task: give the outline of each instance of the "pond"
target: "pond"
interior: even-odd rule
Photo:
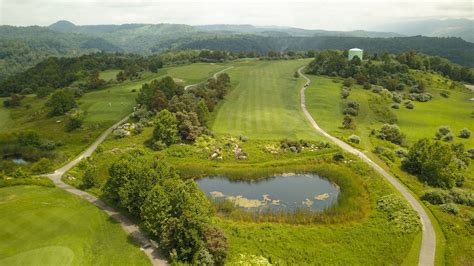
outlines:
[[[12,162],[16,164],[27,164],[27,161],[21,158],[15,158],[11,160],[13,161]]]
[[[314,174],[284,174],[271,177],[263,180],[253,181],[232,181],[224,177],[206,177],[196,181],[199,187],[205,192],[208,197],[217,201],[226,199],[232,202],[237,206],[244,209],[255,212],[266,211],[284,211],[291,212],[300,209],[320,212],[336,203],[340,191],[338,186],[323,178]]]

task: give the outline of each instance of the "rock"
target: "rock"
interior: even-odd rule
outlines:
[[[239,155],[237,159],[240,160],[246,160],[247,158],[247,156],[245,155],[240,155],[240,157]]]

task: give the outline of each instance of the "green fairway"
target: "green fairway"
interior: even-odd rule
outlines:
[[[51,188],[32,186],[16,186],[0,188],[0,265],[149,265],[148,259],[138,246],[132,244],[120,225],[111,220],[107,215],[88,202],[56,188]]]
[[[293,77],[294,72],[300,67],[308,63],[308,60],[268,61],[247,60],[234,63],[234,68],[228,71],[234,87],[224,102],[219,108],[211,127],[213,131],[219,134],[243,135],[248,137],[262,139],[280,139],[284,138],[299,139],[317,139],[318,135],[314,132],[300,110],[299,101],[299,90],[303,84],[302,80],[298,80]]]
[[[106,81],[113,80],[115,80],[117,75],[120,71],[121,70],[115,69],[110,69],[112,70],[108,70],[100,72],[99,78],[100,78]]]

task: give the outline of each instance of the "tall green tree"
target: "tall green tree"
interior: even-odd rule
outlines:
[[[407,158],[403,162],[402,166],[407,171],[418,176],[423,181],[433,186],[447,188],[452,188],[456,183],[458,181],[463,179],[462,173],[466,166],[461,159],[456,156],[456,152],[460,148],[456,146],[452,148],[450,145],[440,141],[436,141],[424,138],[418,141],[410,148]]]
[[[153,141],[159,141],[168,146],[175,143],[179,141],[177,122],[176,116],[167,110],[165,109],[158,113],[155,120],[156,126],[153,132]]]
[[[62,89],[54,92],[51,96],[49,100],[46,104],[46,105],[51,107],[50,115],[56,116],[58,115],[62,115],[64,114],[73,108],[77,107],[77,104],[75,100],[74,95],[72,91],[67,89]]]

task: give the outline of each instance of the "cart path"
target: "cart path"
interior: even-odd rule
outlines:
[[[436,234],[429,216],[421,205],[407,189],[394,177],[374,162],[363,153],[337,138],[332,136],[322,129],[321,129],[308,111],[305,104],[305,92],[306,88],[310,83],[310,79],[301,72],[305,67],[301,67],[297,72],[307,81],[300,91],[301,105],[301,109],[316,131],[320,133],[340,147],[348,152],[357,156],[368,164],[379,173],[400,192],[403,197],[409,202],[412,207],[419,215],[422,226],[422,241],[420,249],[419,260],[418,265],[425,265],[429,266],[434,265],[436,248]]]
[[[104,141],[107,136],[118,126],[128,120],[129,115],[109,128],[98,137],[86,150],[73,160],[50,174],[45,175],[53,181],[56,186],[68,192],[78,196],[90,202],[102,210],[109,216],[118,222],[119,222],[125,232],[139,244],[140,248],[148,257],[151,263],[156,266],[163,265],[168,265],[166,258],[161,253],[156,242],[152,241],[142,230],[125,216],[96,197],[84,191],[78,189],[63,182],[61,178],[64,174],[83,159],[91,155],[100,143]]]

